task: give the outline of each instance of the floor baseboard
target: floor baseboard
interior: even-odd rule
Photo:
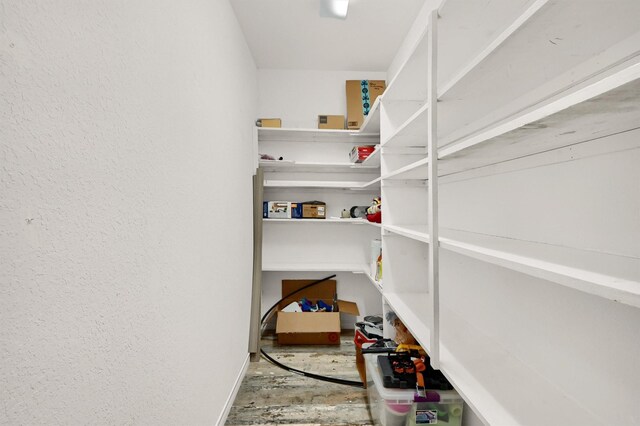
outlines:
[[[245,360],[237,377],[232,390],[225,404],[224,409],[216,424],[216,425],[220,426],[224,425],[226,421],[233,404],[247,371],[248,367],[250,363],[250,354],[247,354]]]

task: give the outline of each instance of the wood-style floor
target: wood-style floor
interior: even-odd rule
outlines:
[[[258,362],[251,363],[242,384],[225,425],[305,424],[330,425],[368,425],[372,424],[367,405],[366,390],[359,388],[325,382],[301,376],[278,368],[263,358]],[[308,372],[356,381],[360,381],[355,362],[355,350],[352,333],[343,333],[340,346],[279,346],[270,338],[263,339],[263,346],[266,352],[283,364]]]

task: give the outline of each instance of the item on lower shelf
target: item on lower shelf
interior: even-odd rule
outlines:
[[[377,223],[381,223],[381,197],[377,197],[372,200],[371,206],[367,208],[366,217],[369,222]]]
[[[353,218],[366,218],[366,212],[368,208],[368,206],[352,206],[350,210],[350,216]]]
[[[346,219],[352,218],[351,217],[349,211],[345,209],[343,209],[341,213],[341,218]]]
[[[379,367],[383,381],[383,386],[388,388],[415,389],[417,384],[417,377],[416,372],[421,372],[424,383],[421,387],[425,389],[436,390],[452,390],[453,387],[442,373],[431,366],[429,356],[425,356],[422,362],[423,368],[418,367],[419,363],[416,362],[414,354],[407,352],[397,352],[386,355],[382,355],[378,356],[378,361]]]
[[[383,386],[379,367],[376,358],[380,355],[364,353],[366,368],[368,405],[374,424],[380,424],[384,426],[399,426],[425,424],[436,424],[440,426],[462,426],[463,400],[455,390],[427,390],[425,399],[429,401],[421,402],[415,402],[415,389],[401,389],[387,388]]]

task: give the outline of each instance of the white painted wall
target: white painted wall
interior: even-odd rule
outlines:
[[[1,0],[0,5],[0,355],[0,424],[212,424],[222,419],[224,407],[247,356],[252,253],[251,207],[252,135],[257,83],[255,67],[228,0],[61,1]]]
[[[346,115],[346,99],[345,84],[346,80],[386,80],[386,72],[333,71],[295,70],[271,69],[259,69],[258,74],[258,116],[281,118],[283,127],[294,128],[317,128],[318,115]]]

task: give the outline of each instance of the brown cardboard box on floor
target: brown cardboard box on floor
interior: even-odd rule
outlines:
[[[285,299],[280,305],[277,313],[276,332],[279,344],[306,344],[339,345],[341,328],[340,313],[344,313],[357,316],[359,312],[356,303],[352,302],[337,300],[336,295],[336,280],[329,280],[297,293]],[[280,310],[292,302],[297,301],[304,297],[314,302],[321,300],[330,305],[337,305],[339,311],[333,312],[284,312]],[[313,280],[282,280],[282,295],[284,296],[315,281]]]
[[[365,119],[378,96],[382,94],[386,88],[385,81],[381,80],[346,80],[346,87],[347,109],[347,129],[360,129]]]

